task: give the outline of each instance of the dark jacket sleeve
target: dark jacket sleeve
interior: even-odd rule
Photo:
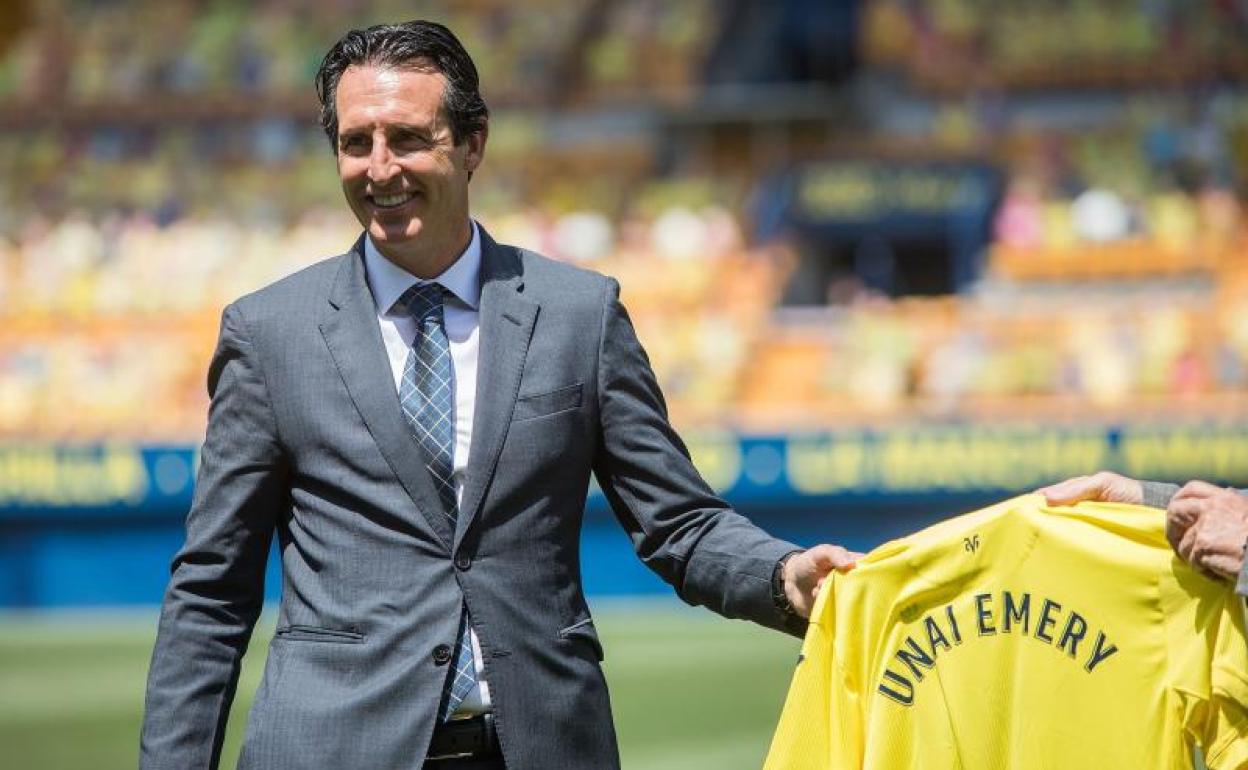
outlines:
[[[1170,501],[1180,489],[1179,485],[1167,483],[1150,481],[1143,481],[1142,485],[1143,489],[1143,500],[1145,505],[1163,508],[1167,507]],[[1246,559],[1238,577],[1236,588],[1238,594],[1248,597],[1248,559]],[[1243,494],[1248,494],[1248,490],[1238,490]]]
[[[805,620],[781,613],[771,597],[771,578],[779,559],[800,547],[767,535],[715,495],[692,464],[687,449],[668,421],[665,403],[648,360],[626,312],[618,300],[619,284],[609,279],[603,309],[599,355],[600,442],[593,469],[599,483],[642,561],[673,587],[685,602],[707,607],[727,617],[747,619],[800,636],[805,630]]]
[[[185,544],[174,558],[149,672],[141,742],[140,767],[144,770],[209,770],[217,767],[226,722],[235,691],[241,660],[262,605],[265,566],[275,522],[288,500],[286,469],[267,388],[240,310],[232,305],[224,310],[218,344],[209,370],[208,389],[212,400],[193,503],[187,519]]]

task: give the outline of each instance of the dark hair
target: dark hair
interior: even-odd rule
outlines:
[[[362,30],[351,30],[336,42],[324,58],[315,79],[320,108],[320,122],[336,152],[338,123],[336,108],[336,90],[341,77],[348,67],[368,65],[415,69],[429,69],[442,73],[446,80],[442,105],[449,119],[453,141],[458,145],[469,136],[486,128],[489,111],[480,93],[478,72],[471,58],[460,42],[448,28],[435,22],[416,20],[400,24],[378,25]]]

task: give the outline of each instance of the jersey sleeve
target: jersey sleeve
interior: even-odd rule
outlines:
[[[1178,705],[1184,744],[1199,744],[1209,770],[1239,770],[1248,766],[1248,641],[1245,637],[1245,619],[1241,600],[1226,583],[1200,575],[1176,559],[1169,580],[1163,580],[1163,611],[1167,618],[1168,653],[1167,657],[1168,683]]]
[[[1237,594],[1227,598],[1216,634],[1210,669],[1210,696],[1200,742],[1205,748],[1205,760],[1210,770],[1231,770],[1248,767],[1248,642],[1245,635],[1243,601]]]

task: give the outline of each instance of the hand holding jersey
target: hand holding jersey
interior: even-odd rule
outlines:
[[[1239,492],[1199,481],[1193,481],[1184,486],[1172,499],[1167,510],[1167,537],[1177,553],[1185,560],[1223,578],[1233,580],[1243,571],[1245,547],[1248,543],[1248,498]]]
[[[809,618],[819,593],[829,575],[834,571],[848,572],[864,554],[849,551],[842,547],[823,543],[808,550],[795,553],[784,561],[782,575],[785,595],[794,612],[802,618]]]
[[[1141,504],[1145,503],[1143,486],[1140,481],[1107,471],[1102,471],[1091,475],[1074,477],[1040,489],[1038,493],[1043,494],[1051,506],[1073,505],[1079,502],[1087,501]]]
[[[1083,500],[1154,505],[1167,508],[1166,531],[1167,539],[1177,554],[1190,564],[1224,579],[1241,581],[1241,594],[1248,585],[1244,570],[1244,556],[1248,543],[1248,497],[1236,490],[1220,487],[1201,481],[1191,481],[1181,489],[1170,485],[1135,480],[1115,473],[1103,471],[1089,476],[1076,477],[1038,490],[1050,505],[1072,505]]]

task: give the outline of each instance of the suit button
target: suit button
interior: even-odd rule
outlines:
[[[455,564],[458,569],[465,571],[469,569],[471,565],[471,558],[465,554],[461,554],[455,559]]]
[[[435,663],[440,666],[448,663],[451,657],[451,649],[449,645],[444,644],[440,644],[433,649],[432,656]]]

